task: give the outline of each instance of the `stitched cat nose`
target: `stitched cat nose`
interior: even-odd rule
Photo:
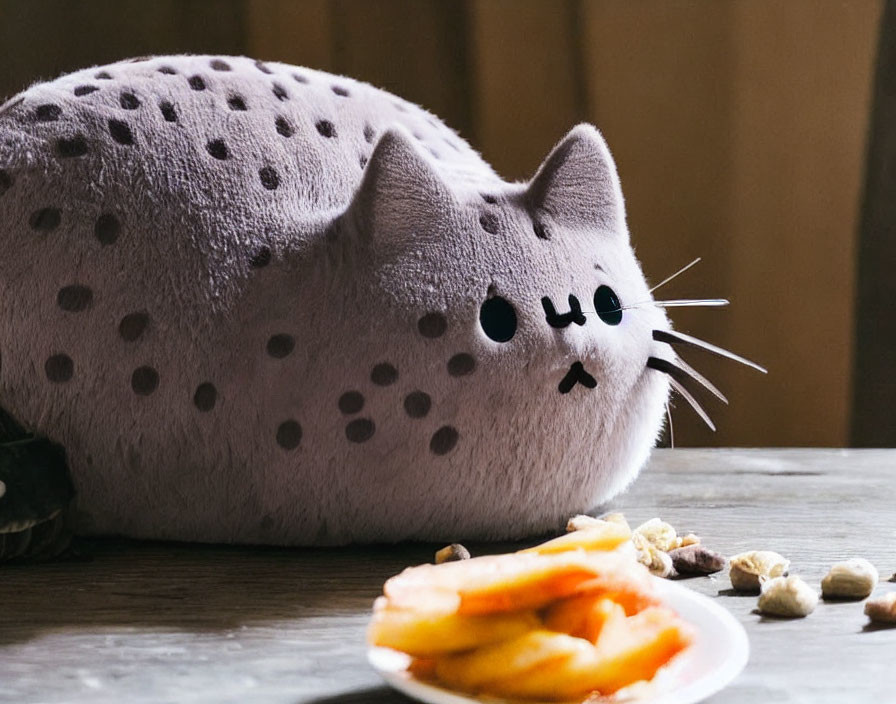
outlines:
[[[544,296],[541,300],[548,324],[553,327],[558,328],[565,328],[571,323],[575,323],[581,326],[585,325],[586,319],[582,311],[580,303],[576,296],[570,294],[568,298],[569,312],[562,314],[558,314],[549,296]]]

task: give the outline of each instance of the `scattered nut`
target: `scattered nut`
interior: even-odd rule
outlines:
[[[730,557],[730,570],[729,574],[732,586],[736,591],[755,592],[760,591],[760,576],[769,579],[786,575],[790,562],[779,554],[772,551],[749,551]]]
[[[726,564],[726,557],[699,544],[689,544],[689,545],[672,550],[668,554],[671,558],[674,569],[681,574],[710,574],[722,570]]]
[[[685,546],[700,544],[701,540],[698,536],[692,533],[687,534],[678,538],[679,547],[687,547]]]
[[[861,558],[855,558],[833,565],[828,573],[821,581],[822,594],[824,598],[862,599],[870,595],[877,583],[879,578],[878,571],[868,560]]]
[[[672,559],[667,553],[656,548],[645,536],[636,532],[632,534],[631,541],[637,552],[637,557],[638,561],[646,566],[653,575],[665,578],[671,576],[673,569]]]
[[[674,527],[658,518],[653,518],[637,527],[634,532],[641,535],[652,544],[655,548],[664,552],[677,547],[676,542],[676,532]]]
[[[648,567],[652,574],[662,578],[667,578],[673,575],[674,569],[671,557],[667,553],[656,550],[652,562]]]
[[[461,544],[455,543],[447,546],[439,550],[435,553],[435,564],[441,564],[447,562],[470,559],[471,556],[468,550]]]
[[[813,611],[818,601],[818,594],[801,579],[797,575],[786,577],[778,577],[762,580],[761,591],[758,601],[759,611],[764,614],[785,617],[805,617]]]
[[[569,519],[566,528],[567,532],[572,532],[600,526],[607,522],[606,518],[597,518],[587,515],[577,515]]]
[[[896,624],[896,591],[886,593],[882,596],[865,601],[864,612],[872,622],[884,624]]]

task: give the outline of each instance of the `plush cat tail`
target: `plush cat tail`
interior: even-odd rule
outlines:
[[[377,241],[395,241],[404,237],[419,239],[432,233],[434,229],[426,226],[436,215],[450,212],[457,207],[452,193],[432,163],[430,157],[419,150],[410,134],[402,127],[392,127],[381,135],[367,164],[362,181],[346,213],[362,238]]]
[[[605,141],[599,131],[593,125],[582,123],[573,128],[552,150],[528,185],[526,198],[533,215],[541,220],[546,216],[564,227],[596,229],[628,238],[623,196],[615,164]]]

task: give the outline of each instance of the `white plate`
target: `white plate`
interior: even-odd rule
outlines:
[[[747,663],[749,652],[748,638],[741,624],[725,609],[709,598],[690,589],[681,583],[656,578],[656,586],[661,598],[696,629],[695,643],[674,659],[670,665],[659,672],[649,686],[632,688],[628,695],[617,698],[622,701],[644,704],[694,704],[721,690],[737,676]],[[414,678],[406,669],[410,662],[409,656],[387,648],[371,647],[368,651],[368,661],[391,686],[410,697],[429,704],[496,704],[501,701],[493,697],[477,697],[445,689]]]

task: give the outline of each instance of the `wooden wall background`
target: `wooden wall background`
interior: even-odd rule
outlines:
[[[139,55],[174,52],[246,54],[301,64],[363,78],[427,106],[461,131],[507,178],[528,178],[555,140],[577,121],[590,120],[604,132],[619,165],[634,242],[649,279],[656,282],[699,255],[704,262],[663,291],[670,296],[725,296],[733,301],[729,309],[674,312],[677,327],[741,352],[770,367],[768,378],[716,359],[693,359],[733,399],[730,408],[713,407],[719,433],[704,431],[684,405],[674,412],[677,445],[846,445],[849,441],[857,240],[870,96],[883,0],[273,0],[0,0],[0,94],[11,95],[34,81],[80,67]]]

